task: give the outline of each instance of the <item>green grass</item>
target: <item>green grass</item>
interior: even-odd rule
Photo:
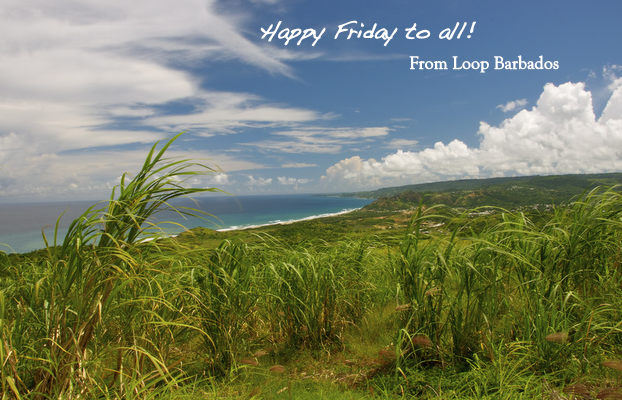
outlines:
[[[178,197],[212,190],[187,188],[182,180],[213,170],[190,160],[173,160],[163,157],[176,138],[150,150],[143,168],[134,176],[124,175],[108,202],[92,207],[73,223],[62,243],[55,236],[45,251],[24,255],[0,255],[0,374],[3,398],[45,399],[68,398],[141,399],[184,398],[325,399],[410,398],[570,398],[575,394],[599,399],[621,390],[622,342],[622,199],[618,189],[597,188],[547,214],[512,212],[500,209],[484,216],[440,206],[418,208],[407,215],[394,212],[365,212],[284,226],[222,233],[198,229],[175,238],[143,239],[161,234],[158,226],[148,225],[149,218]]]

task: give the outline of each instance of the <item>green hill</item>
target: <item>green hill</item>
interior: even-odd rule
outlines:
[[[407,209],[418,205],[421,200],[425,204],[443,204],[455,207],[472,208],[482,206],[495,206],[509,208],[524,206],[557,204],[566,203],[586,190],[599,186],[611,186],[622,184],[622,173],[609,173],[605,174],[582,174],[547,176],[507,177],[484,179],[475,179],[419,184],[379,189],[374,191],[347,193],[341,194],[341,196],[368,198],[377,198],[375,202],[365,208],[371,210],[394,210]]]

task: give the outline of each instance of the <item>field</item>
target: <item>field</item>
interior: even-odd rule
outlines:
[[[50,238],[48,249],[24,255],[0,255],[0,369],[3,398],[206,399],[357,399],[442,398],[447,399],[622,398],[622,198],[618,188],[595,187],[570,201],[555,206],[505,209],[488,207],[473,209],[420,202],[419,206],[389,210],[375,207],[341,216],[251,230],[220,233],[200,228],[170,239],[144,241],[145,230],[157,235],[157,228],[144,225],[148,218],[175,198],[205,192],[183,186],[180,179],[211,170],[188,160],[168,160],[163,157],[170,141],[159,152],[155,146],[138,175],[124,177],[108,203],[91,208],[73,224],[66,239]]]

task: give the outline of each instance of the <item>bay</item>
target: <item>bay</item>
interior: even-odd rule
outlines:
[[[354,210],[369,204],[372,200],[303,194],[290,195],[222,196],[209,196],[177,200],[173,204],[177,208],[189,207],[198,209],[211,215],[200,218],[188,218],[171,211],[159,212],[151,222],[159,224],[163,234],[174,235],[191,228],[202,227],[219,230],[239,229],[290,222],[333,215]],[[96,202],[60,202],[5,204],[0,204],[0,251],[23,253],[46,247],[41,233],[44,232],[49,243],[53,244],[55,227],[58,220],[59,224],[57,243],[61,243],[71,222]],[[98,208],[104,207],[105,203],[101,203]]]

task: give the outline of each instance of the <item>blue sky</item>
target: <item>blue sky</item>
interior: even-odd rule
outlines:
[[[220,170],[205,179],[186,182],[194,186],[217,187],[234,194],[313,193],[370,190],[381,187],[464,178],[622,171],[622,34],[619,27],[622,4],[619,0],[585,1],[429,1],[179,0],[173,1],[3,0],[0,6],[0,202],[106,198],[124,171],[137,171],[152,143],[187,130],[168,155],[201,159]],[[280,23],[279,29],[325,31],[313,46],[313,38],[302,41],[263,37],[262,31]],[[549,69],[500,69],[495,60],[516,61],[558,65]],[[412,69],[414,56],[420,61],[446,62],[446,69]],[[336,35],[340,25],[352,21],[346,28],[362,30],[361,38]],[[488,62],[488,70],[453,68],[465,62]],[[444,30],[459,24],[452,40],[438,38]],[[412,36],[423,31],[419,39],[406,39],[406,29],[417,24]],[[372,39],[362,36],[376,24]],[[467,28],[457,37],[464,22]]]

